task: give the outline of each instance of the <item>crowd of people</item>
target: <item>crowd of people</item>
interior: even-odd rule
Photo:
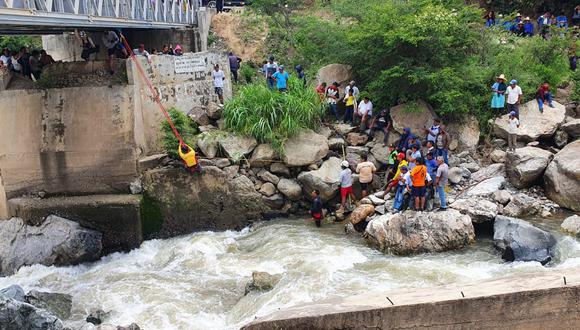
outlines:
[[[56,62],[54,60],[45,50],[32,50],[30,53],[28,47],[22,47],[18,50],[12,50],[5,47],[2,51],[2,55],[0,55],[0,70],[8,70],[27,78],[35,80],[40,79],[43,69]]]
[[[545,38],[549,38],[551,29],[567,29],[570,27],[576,27],[580,26],[580,5],[575,7],[571,20],[572,24],[569,23],[570,21],[564,12],[557,16],[549,12],[544,13],[540,15],[534,20],[529,17],[524,17],[518,12],[513,19],[505,19],[502,14],[496,15],[494,11],[487,12],[484,16],[485,23],[487,27],[500,26],[509,31],[519,36],[531,36],[538,34]]]

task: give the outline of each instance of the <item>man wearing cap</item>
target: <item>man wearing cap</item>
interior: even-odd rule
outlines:
[[[505,94],[507,89],[506,80],[504,74],[500,74],[497,78],[497,80],[492,86],[492,95],[491,106],[492,110],[496,111],[500,114],[505,106]]]
[[[354,98],[357,99],[360,93],[358,88],[355,84],[355,81],[353,80],[354,81],[350,81],[349,85],[347,85],[344,92],[345,92],[345,95],[348,95],[350,89],[351,90],[352,88]]]
[[[517,85],[518,81],[514,79],[510,81],[510,86],[508,86],[506,90],[507,98],[507,108],[508,112],[515,112],[517,117],[519,118],[519,107],[521,100],[522,95],[522,91],[521,87]]]
[[[276,88],[281,92],[286,92],[288,88],[288,84],[287,84],[289,77],[289,73],[284,70],[284,66],[280,65],[278,68],[278,72],[274,73],[272,77],[276,83]]]
[[[520,37],[524,37],[525,35],[524,23],[525,22],[521,21],[519,22],[518,22],[513,31],[516,35]]]
[[[143,56],[147,58],[148,63],[151,63],[151,56],[145,49],[145,45],[143,44],[139,44],[137,49],[134,49],[133,52],[136,56]]]
[[[524,21],[524,30],[525,36],[530,36],[530,37],[534,35],[534,24],[531,22],[530,17],[526,17]]]
[[[508,151],[515,151],[517,136],[518,129],[520,125],[520,124],[515,111],[511,111],[508,117]]]
[[[348,161],[344,160],[341,164],[342,170],[340,174],[340,184],[341,206],[339,212],[343,211],[346,206],[346,200],[349,195],[351,198],[351,202],[356,201],[356,198],[353,191],[352,184],[352,172],[350,168],[350,165]]]

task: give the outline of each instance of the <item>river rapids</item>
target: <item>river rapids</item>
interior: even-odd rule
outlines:
[[[479,239],[475,245],[461,251],[405,257],[385,255],[367,246],[362,238],[345,236],[342,225],[328,225],[318,229],[311,223],[300,220],[285,220],[272,222],[251,231],[202,232],[171,239],[145,241],[140,248],[127,253],[116,253],[103,258],[98,262],[68,267],[49,267],[36,265],[22,268],[13,276],[0,278],[0,288],[19,283],[27,291],[33,289],[71,294],[73,298],[73,319],[82,320],[91,310],[100,309],[111,312],[105,323],[126,325],[134,321],[144,329],[238,329],[258,316],[301,303],[316,301],[335,296],[348,296],[372,291],[433,286],[494,278],[533,272],[547,272],[580,266],[580,243],[574,238],[558,234],[557,258],[546,268],[537,263],[504,263],[489,239]],[[264,271],[273,274],[283,274],[281,280],[271,292],[252,292],[244,297],[244,288],[251,278],[252,271]]]

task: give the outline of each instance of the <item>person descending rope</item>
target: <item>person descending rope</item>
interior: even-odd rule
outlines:
[[[188,171],[189,171],[193,174],[197,173],[201,173],[201,166],[198,161],[195,150],[184,143],[180,143],[178,149],[178,153],[180,157],[183,161]]]

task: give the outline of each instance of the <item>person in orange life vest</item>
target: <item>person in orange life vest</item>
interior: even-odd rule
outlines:
[[[426,181],[432,181],[428,174],[424,159],[420,157],[415,160],[416,166],[411,170],[410,174],[412,185],[412,187],[406,187],[410,189],[415,200],[415,210],[420,211],[424,210],[426,201],[425,197],[426,189]]]
[[[178,153],[184,163],[186,167],[192,174],[197,172],[201,173],[201,167],[199,163],[194,149],[190,147],[184,143],[180,143],[180,145],[178,148]]]

